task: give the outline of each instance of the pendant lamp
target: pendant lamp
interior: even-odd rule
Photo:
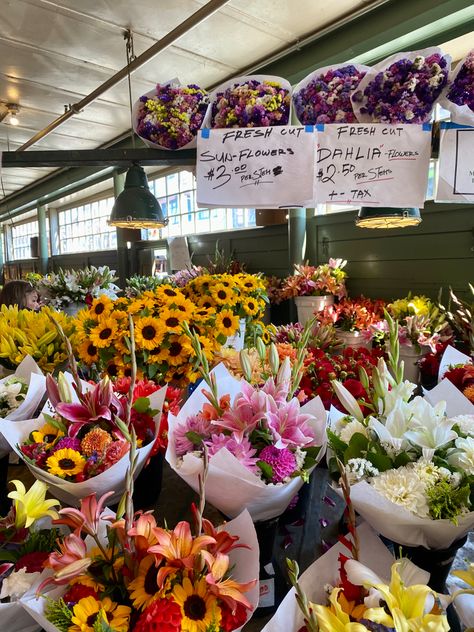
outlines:
[[[359,212],[355,222],[357,227],[364,228],[382,229],[401,228],[415,226],[421,223],[422,219],[418,208],[380,208],[362,207]]]
[[[116,227],[132,229],[153,229],[162,228],[167,225],[168,221],[164,216],[160,205],[158,201],[149,189],[146,173],[140,165],[134,163],[127,172],[123,191],[116,198],[108,224]],[[131,31],[126,31],[124,35],[126,42],[127,68],[130,115],[132,119],[132,106],[130,64],[135,57],[133,46],[133,36]],[[135,140],[132,120],[131,121],[132,144],[135,148]]]

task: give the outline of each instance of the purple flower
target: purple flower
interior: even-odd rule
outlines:
[[[275,446],[280,449],[287,447],[302,447],[311,445],[315,445],[315,435],[313,430],[309,423],[314,417],[300,412],[300,404],[297,398],[293,398],[290,402],[284,404],[280,404],[279,407],[273,410],[266,415],[270,430],[275,441]]]
[[[467,106],[470,110],[474,111],[474,50],[472,50],[465,59],[459,71],[451,84],[446,98],[458,106]]]
[[[78,438],[64,437],[58,441],[58,442],[51,451],[52,454],[58,450],[69,448],[78,452],[81,452],[81,442]]]
[[[232,454],[246,467],[253,472],[256,470],[256,465],[258,458],[255,457],[256,451],[252,446],[250,442],[245,436],[240,439],[235,435],[226,435],[222,433],[217,434],[213,434],[209,440],[205,442],[208,449],[209,456],[211,457],[217,453],[220,449],[225,448]]]
[[[200,436],[204,440],[208,439],[211,433],[211,422],[200,415],[200,414],[188,416],[184,425],[178,424],[175,430],[175,446],[177,456],[182,456],[189,452],[199,449],[199,446],[192,442],[186,435],[190,432]]]
[[[266,446],[261,452],[259,456],[259,460],[264,462],[271,466],[273,471],[271,482],[274,483],[281,483],[288,479],[297,469],[297,462],[293,453],[288,448],[279,449],[274,446]]]

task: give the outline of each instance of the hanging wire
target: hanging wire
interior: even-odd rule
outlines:
[[[124,32],[124,38],[126,41],[127,72],[127,76],[129,97],[130,123],[131,127],[132,145],[134,150],[136,148],[135,141],[135,137],[133,129],[133,111],[132,98],[131,81],[130,66],[131,62],[135,60],[136,56],[134,50],[134,45],[133,34],[130,29]]]

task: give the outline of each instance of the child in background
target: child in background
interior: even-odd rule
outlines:
[[[15,280],[6,283],[0,293],[0,305],[12,306],[17,304],[19,309],[26,309],[34,311],[38,311],[41,307],[39,293],[28,281],[20,280]]]

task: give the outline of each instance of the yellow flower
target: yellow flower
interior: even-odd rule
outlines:
[[[200,308],[207,309],[211,309],[215,307],[216,303],[211,296],[202,296],[198,298],[197,303]]]
[[[112,310],[114,306],[113,302],[110,298],[105,295],[100,296],[100,297],[93,300],[89,310],[93,317],[102,317],[109,314]]]
[[[86,463],[85,460],[79,452],[70,448],[66,448],[55,451],[47,460],[46,464],[49,472],[62,478],[69,476],[73,476],[83,471]]]
[[[58,518],[59,516],[57,512],[50,507],[61,504],[56,500],[45,500],[47,488],[46,484],[37,479],[27,492],[23,483],[17,479],[10,482],[15,486],[16,490],[8,494],[8,497],[14,500],[15,514],[15,527],[18,529],[23,528],[28,528],[37,520],[45,516],[49,516],[52,518]]]
[[[177,288],[173,288],[170,284],[162,284],[155,289],[155,294],[158,298],[167,302],[172,298],[179,296],[180,292]]]
[[[89,340],[85,339],[77,348],[77,353],[79,357],[85,364],[90,365],[97,362],[99,358],[98,351],[97,347]]]
[[[260,307],[257,300],[251,297],[247,298],[242,300],[242,307],[246,314],[250,316],[255,316],[260,311]]]
[[[453,575],[457,576],[470,586],[474,588],[474,563],[470,563],[466,570],[453,571]]]
[[[203,307],[194,310],[193,315],[194,320],[199,323],[205,322],[211,318],[216,312],[213,307]]]
[[[193,584],[188,577],[184,577],[182,585],[175,585],[172,593],[175,602],[180,606],[182,615],[181,628],[181,632],[205,632],[212,626],[218,630],[221,617],[221,612],[215,596],[211,593],[207,591],[207,586],[205,577]]]
[[[235,304],[235,296],[232,290],[228,287],[227,287],[222,283],[218,283],[210,289],[211,295],[217,305],[231,305]]]
[[[107,316],[106,318],[100,320],[98,325],[91,330],[90,335],[90,341],[98,348],[103,348],[111,346],[118,329],[118,325],[116,320]]]
[[[338,596],[341,589],[337,588],[332,591],[330,598],[330,607],[314,604],[310,604],[310,608],[314,611],[320,627],[320,632],[367,632],[367,628],[363,625],[359,623],[351,622],[348,614],[344,612],[338,600]]]
[[[162,321],[156,318],[148,316],[137,320],[135,327],[135,335],[137,346],[148,350],[152,350],[159,346],[163,340],[163,338],[165,331],[164,326]]]
[[[68,632],[94,632],[94,624],[99,616],[102,616],[104,620],[114,632],[128,632],[131,609],[127,606],[119,605],[111,600],[109,597],[105,597],[98,601],[92,596],[81,599],[73,608],[73,613],[71,621],[73,625],[69,627]]]
[[[159,597],[159,589],[157,581],[157,577],[158,569],[155,565],[155,559],[153,555],[148,555],[141,560],[137,575],[128,586],[128,590],[134,607],[143,610]]]
[[[177,366],[186,361],[189,357],[195,355],[188,337],[184,336],[171,335],[168,340],[169,344],[166,349],[161,350],[165,356],[163,359],[171,366]]]
[[[60,437],[64,435],[64,433],[54,426],[48,423],[46,423],[38,430],[31,433],[32,438],[34,442],[39,443],[44,443],[50,445],[55,441],[57,437]]]
[[[216,329],[218,333],[221,333],[227,337],[231,336],[235,334],[239,328],[239,320],[238,316],[234,315],[232,311],[228,309],[224,309],[216,315]]]
[[[182,324],[187,318],[186,314],[180,310],[176,309],[172,310],[165,308],[160,315],[160,320],[164,325],[167,332],[182,333]]]

